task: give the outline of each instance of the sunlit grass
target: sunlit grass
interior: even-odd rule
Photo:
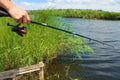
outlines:
[[[11,27],[8,27],[7,24],[9,22],[12,24],[17,24],[10,18],[0,18],[0,55],[0,71],[4,71],[7,70],[21,67],[38,63],[43,60],[49,61],[56,57],[58,54],[62,54],[65,51],[76,52],[76,53],[80,51],[81,52],[93,52],[91,48],[88,46],[83,46],[84,42],[81,38],[76,37],[72,37],[72,36],[67,34],[60,31],[55,30],[41,26],[33,24],[23,26],[27,26],[27,34],[22,37],[19,36],[15,33],[11,31]],[[37,21],[39,22],[43,22],[53,26],[61,28],[65,25],[63,21],[59,18],[53,17],[53,13],[51,13],[51,11],[36,12],[35,11],[29,13],[32,14],[32,19]],[[65,26],[68,27],[67,29],[69,29],[70,26]]]

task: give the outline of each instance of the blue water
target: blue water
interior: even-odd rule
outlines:
[[[82,80],[120,80],[120,21],[96,20],[81,19],[75,18],[65,18],[66,22],[66,23],[70,23],[72,25],[74,33],[75,32],[81,34],[85,36],[87,36],[94,39],[99,40],[111,45],[115,46],[115,48],[112,48],[108,46],[104,45],[101,44],[93,41],[90,41],[86,39],[83,39],[94,49],[95,53],[96,54],[89,55],[91,54],[86,54],[82,55],[82,60],[78,59],[75,59],[73,63],[73,57],[71,56],[62,57],[58,58],[64,66],[72,65],[71,66],[69,70],[68,75],[73,79],[80,80],[82,77]]]

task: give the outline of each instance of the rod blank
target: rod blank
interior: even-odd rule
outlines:
[[[104,45],[106,45],[113,48],[115,47],[104,42],[94,39],[88,37],[83,35],[80,35],[80,34],[69,31],[58,28],[51,26],[47,24],[38,22],[31,20],[31,23],[40,25],[51,28],[57,30],[71,34],[79,36],[87,39],[92,40],[96,42],[100,43]]]

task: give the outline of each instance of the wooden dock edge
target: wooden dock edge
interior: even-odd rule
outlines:
[[[16,76],[24,74],[29,73],[36,71],[39,71],[39,80],[44,80],[44,64],[45,63],[41,62],[38,64],[29,66],[21,68],[11,70],[2,72],[0,72],[0,80],[6,79],[9,78],[13,78],[11,79],[15,80]]]

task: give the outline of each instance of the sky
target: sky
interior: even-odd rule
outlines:
[[[26,10],[30,10],[43,9],[53,8],[58,9],[65,9],[69,8],[76,9],[91,9],[95,10],[97,9],[107,11],[120,12],[120,0],[12,0],[15,4],[22,8]]]

